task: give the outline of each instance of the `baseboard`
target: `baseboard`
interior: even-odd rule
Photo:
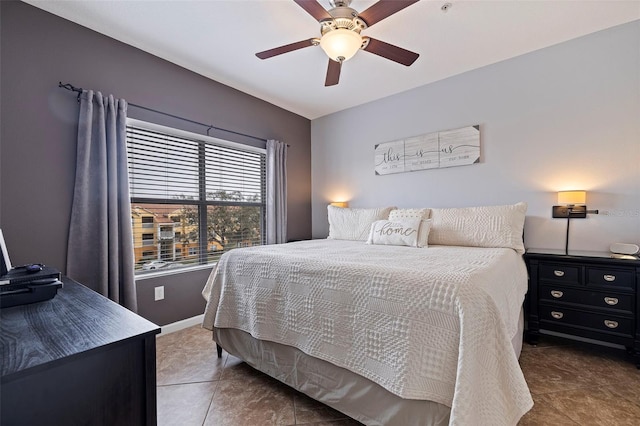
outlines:
[[[202,324],[204,318],[204,314],[202,314],[197,316],[189,318],[172,323],[162,326],[160,335],[163,335],[172,333],[192,326]]]

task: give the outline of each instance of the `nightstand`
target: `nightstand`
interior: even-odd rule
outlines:
[[[534,345],[540,337],[540,330],[546,330],[625,346],[630,354],[635,357],[636,364],[640,369],[640,317],[638,313],[640,305],[640,260],[612,258],[610,253],[582,252],[574,252],[566,255],[550,250],[528,249],[524,256],[529,274],[529,290],[525,306],[527,322],[526,340]]]

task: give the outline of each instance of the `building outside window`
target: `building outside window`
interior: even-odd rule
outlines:
[[[209,264],[217,261],[223,253],[237,247],[247,247],[264,243],[265,201],[265,150],[133,120],[128,120],[127,138],[136,274],[151,270],[177,269]]]
[[[144,260],[151,260],[155,259],[156,252],[154,251],[142,251],[142,256],[140,257]]]

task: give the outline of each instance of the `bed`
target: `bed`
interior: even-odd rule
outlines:
[[[522,230],[526,205],[519,203],[515,205],[458,209],[329,209],[330,239],[237,249],[226,253],[212,272],[202,293],[207,300],[203,326],[213,331],[214,340],[228,352],[269,375],[367,425],[514,425],[533,403],[517,360],[522,343],[522,304],[527,288],[527,273],[522,257]]]

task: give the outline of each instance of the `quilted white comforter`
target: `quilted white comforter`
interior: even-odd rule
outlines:
[[[236,328],[249,333],[256,338],[293,346],[308,354],[352,371],[373,381],[402,398],[432,400],[451,407],[450,425],[514,425],[533,403],[511,343],[516,332],[519,313],[527,287],[527,272],[521,256],[511,249],[432,246],[425,248],[368,245],[360,241],[315,240],[279,245],[263,246],[231,251],[223,255],[203,290],[207,303],[203,327]]]

